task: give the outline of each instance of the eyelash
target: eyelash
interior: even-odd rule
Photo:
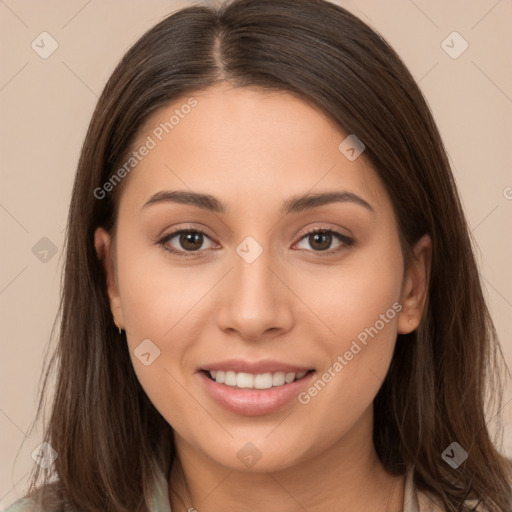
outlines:
[[[326,256],[333,255],[354,244],[354,240],[333,229],[327,228],[314,228],[302,235],[298,242],[312,234],[319,233],[334,235],[338,240],[342,242],[342,245],[334,249],[319,251],[303,249],[309,252],[318,253],[318,256]],[[183,251],[172,248],[166,245],[171,239],[183,233],[198,233],[207,237],[210,238],[205,232],[200,229],[192,228],[186,228],[177,230],[166,235],[156,242],[161,248],[171,253],[186,257],[193,257],[198,255],[202,251]]]

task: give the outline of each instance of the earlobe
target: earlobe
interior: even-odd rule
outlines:
[[[421,321],[427,301],[429,288],[432,248],[432,242],[429,234],[424,234],[413,247],[413,254],[404,278],[401,301],[402,309],[398,318],[398,334],[407,334],[415,330]]]
[[[97,255],[103,266],[106,280],[107,292],[109,298],[110,306],[113,317],[113,321],[117,327],[124,328],[125,323],[118,286],[114,260],[113,244],[111,235],[103,228],[100,227],[95,230],[94,237],[94,244]]]

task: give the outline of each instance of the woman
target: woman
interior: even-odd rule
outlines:
[[[52,414],[45,434],[43,485],[36,489],[41,469],[35,469],[30,495],[7,510],[206,511],[235,510],[512,511],[511,464],[493,445],[485,423],[484,404],[490,395],[501,396],[496,376],[499,347],[483,295],[468,230],[444,148],[425,100],[404,64],[382,38],[346,10],[322,0],[235,0],[218,8],[192,7],[176,12],[146,33],[127,53],[108,82],[95,110],[80,158],[70,209],[59,344],[51,365],[59,368]]]

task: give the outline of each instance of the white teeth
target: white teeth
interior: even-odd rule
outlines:
[[[285,378],[286,383],[288,383],[293,382],[293,381],[295,378],[295,373],[291,372],[290,373],[286,373]]]
[[[225,384],[229,386],[236,386],[236,373],[232,371],[227,371],[225,375],[224,385]]]
[[[236,374],[236,386],[240,388],[252,388],[253,386],[254,380],[254,376],[251,374],[241,372]]]
[[[283,372],[277,372],[272,375],[272,386],[279,386],[285,384],[285,373]]]
[[[259,389],[267,389],[271,388],[273,384],[273,380],[272,375],[271,373],[266,373],[264,374],[257,374],[254,378],[254,388]]]
[[[217,370],[213,370],[209,372],[213,380],[218,383],[233,387],[252,389],[267,389],[280,386],[302,378],[306,375],[307,370],[299,373],[289,372],[281,372],[258,374],[252,374],[244,372],[225,371]]]

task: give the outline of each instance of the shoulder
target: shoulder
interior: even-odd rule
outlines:
[[[445,508],[438,498],[430,493],[421,490],[416,487],[413,476],[414,471],[413,467],[409,467],[406,474],[406,481],[403,512],[446,512]],[[477,500],[467,500],[463,503],[467,510],[474,512],[493,512],[486,508]]]
[[[445,512],[446,509],[440,504],[438,500],[432,497],[431,495],[421,491],[418,491],[417,494],[419,507],[417,512]],[[472,512],[493,512],[486,508],[482,505],[479,500],[474,499],[472,500],[467,500],[463,503],[466,509]]]
[[[70,505],[62,497],[63,494],[61,490],[58,482],[51,482],[45,488],[41,487],[37,489],[32,493],[20,499],[12,504],[2,512],[76,512],[76,509]],[[168,496],[169,496],[168,482],[163,472],[158,468],[155,473],[155,478],[153,485],[152,503],[150,508],[151,512],[171,512],[171,508]]]
[[[27,498],[23,498],[18,500],[14,503],[9,506],[4,512],[36,512],[36,503],[33,499]]]
[[[67,512],[70,510],[63,501],[58,488],[58,484],[51,483],[45,487],[47,488],[39,488],[13,503],[6,509],[2,512]]]

